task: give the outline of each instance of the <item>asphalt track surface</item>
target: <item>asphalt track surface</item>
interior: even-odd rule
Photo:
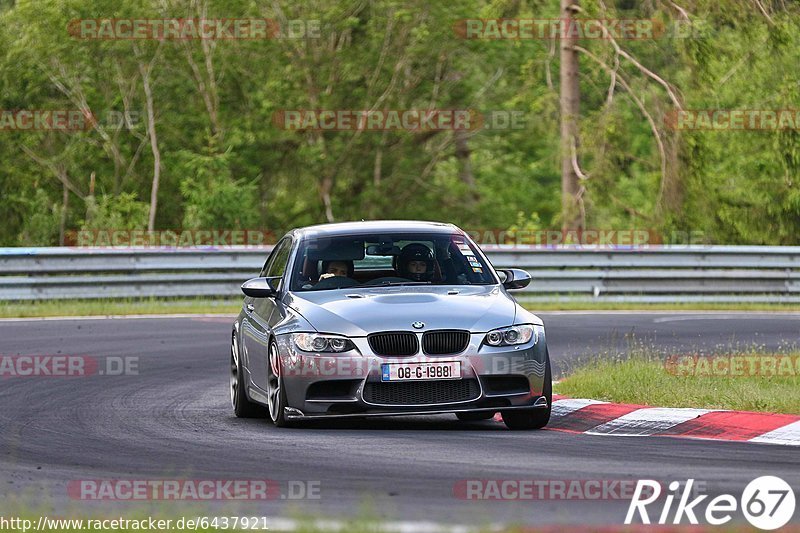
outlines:
[[[232,415],[228,393],[228,342],[231,318],[142,318],[122,319],[0,321],[0,355],[56,354],[138,358],[138,375],[72,377],[0,378],[0,496],[4,515],[18,502],[52,512],[90,513],[131,512],[150,506],[165,517],[188,514],[347,517],[367,512],[388,520],[444,522],[450,524],[518,523],[527,524],[622,524],[629,500],[468,501],[454,496],[454,488],[469,479],[575,480],[698,480],[709,494],[739,494],[752,478],[774,474],[788,481],[800,497],[800,455],[796,447],[665,438],[597,436],[550,431],[511,432],[495,421],[463,423],[448,415],[318,424],[300,429],[276,429],[264,420],[239,420]],[[576,358],[603,357],[641,342],[665,353],[689,353],[755,345],[771,350],[800,344],[800,314],[698,313],[543,313],[551,355],[557,368],[567,368]],[[269,479],[278,481],[285,497],[289,481],[319,482],[320,499],[293,501],[280,498],[264,502],[170,503],[90,502],[73,499],[66,492],[69,481],[88,479],[153,479]]]

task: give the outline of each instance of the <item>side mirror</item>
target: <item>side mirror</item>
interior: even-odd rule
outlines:
[[[241,287],[242,292],[247,296],[258,298],[267,298],[275,296],[277,293],[277,287],[280,281],[281,277],[258,277],[245,281]]]
[[[499,269],[498,272],[504,274],[506,278],[502,281],[502,285],[507,289],[521,289],[527,287],[532,279],[530,274],[527,271],[519,269]]]

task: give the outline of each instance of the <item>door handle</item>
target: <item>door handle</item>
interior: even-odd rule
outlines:
[[[253,312],[254,310],[254,306],[251,304],[246,304],[246,310],[249,312]]]

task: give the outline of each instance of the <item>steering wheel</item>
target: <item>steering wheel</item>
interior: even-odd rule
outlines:
[[[311,290],[330,289],[348,288],[359,285],[357,281],[347,277],[339,276],[332,276],[321,280],[315,284]]]

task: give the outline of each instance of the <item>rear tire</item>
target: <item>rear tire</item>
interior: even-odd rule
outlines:
[[[461,421],[475,422],[476,421],[488,420],[494,417],[495,413],[493,412],[460,412],[456,414],[457,418]]]
[[[240,418],[261,418],[265,417],[266,411],[263,406],[250,401],[247,397],[244,374],[242,367],[239,348],[235,331],[232,336],[230,370],[230,390],[232,407],[236,416]]]
[[[509,430],[523,430],[540,429],[544,427],[548,424],[550,418],[552,405],[552,380],[549,353],[546,353],[546,366],[543,387],[543,395],[547,401],[547,408],[536,408],[520,410],[514,410],[502,411],[502,419]]]

